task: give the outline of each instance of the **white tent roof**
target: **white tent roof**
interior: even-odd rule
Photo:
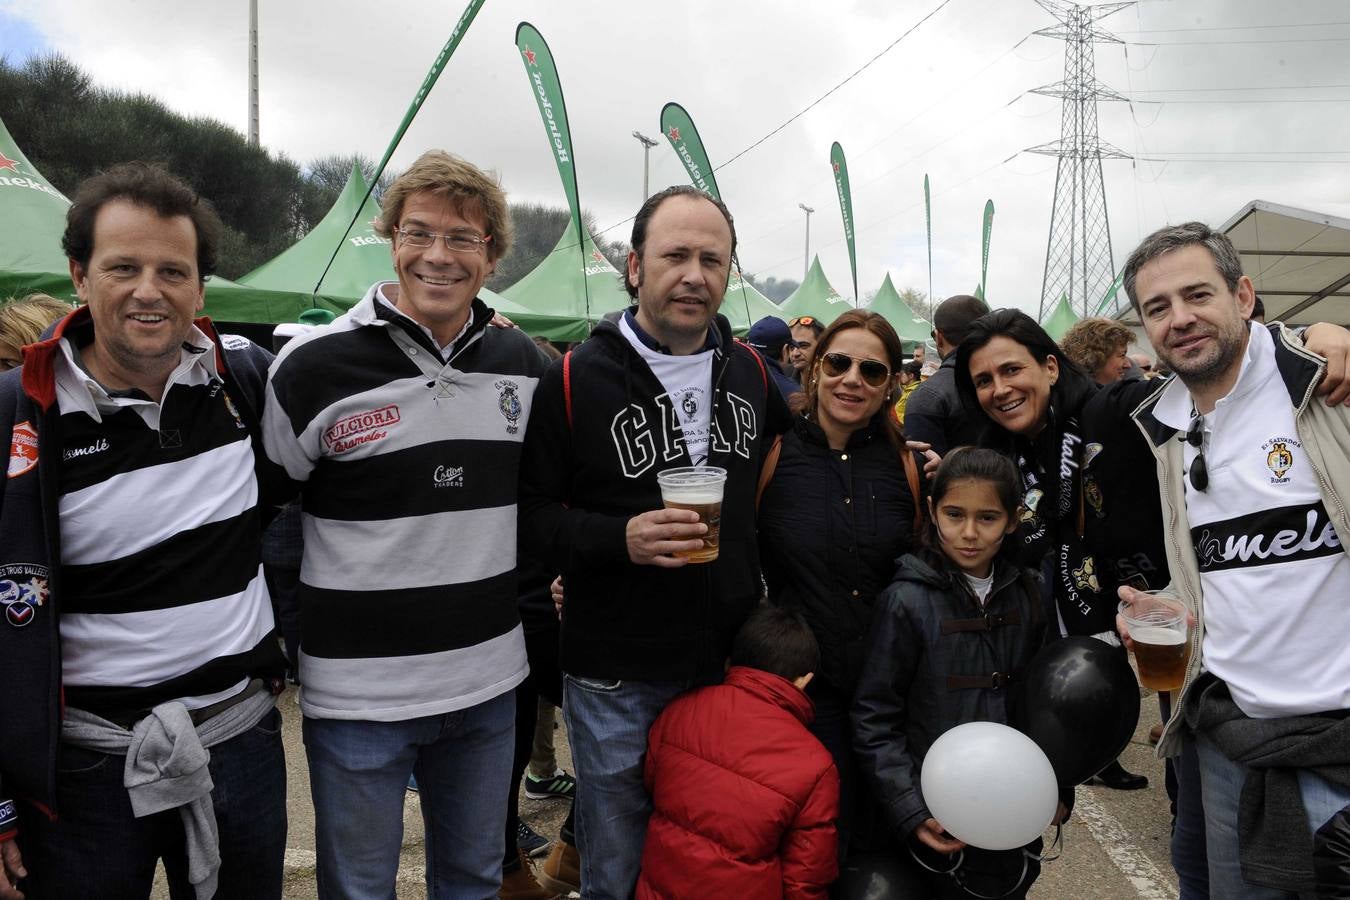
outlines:
[[[1241,256],[1243,271],[1252,279],[1265,307],[1267,321],[1279,320],[1291,325],[1304,325],[1322,321],[1350,326],[1350,219],[1293,208],[1258,200],[1248,203],[1220,228],[1233,241]],[[1119,296],[1125,305],[1120,318],[1128,325],[1139,325],[1139,320],[1122,292]]]

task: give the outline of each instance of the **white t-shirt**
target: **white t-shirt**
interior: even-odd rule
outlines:
[[[1271,718],[1350,708],[1350,653],[1345,648],[1350,629],[1350,561],[1324,507],[1315,474],[1298,438],[1290,396],[1276,366],[1274,339],[1265,327],[1252,326],[1240,374],[1232,390],[1204,420],[1204,452],[1210,483],[1205,491],[1196,491],[1184,475],[1187,514],[1200,569],[1206,628],[1202,650],[1204,667],[1226,682],[1237,705],[1251,718]],[[1166,388],[1154,410],[1158,420],[1185,433],[1192,418],[1192,399],[1179,378]],[[1199,451],[1188,444],[1182,449],[1186,473]]]
[[[983,578],[975,576],[967,572],[963,573],[969,585],[979,602],[982,608],[986,606],[993,583],[993,572],[992,567],[989,576]]]
[[[638,336],[624,317],[619,320],[619,327],[624,336],[644,360],[665,389],[665,394],[657,399],[668,415],[672,415],[682,430],[684,441],[693,465],[704,465],[707,460],[711,419],[712,395],[711,376],[714,350],[710,349],[689,355],[674,355],[652,350]]]

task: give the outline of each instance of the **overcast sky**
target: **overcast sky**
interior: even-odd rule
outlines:
[[[512,199],[566,204],[513,38],[519,20],[532,21],[553,49],[568,104],[582,204],[625,241],[641,195],[643,154],[632,130],[659,137],[659,110],[669,99],[683,103],[697,123],[738,226],[743,267],[757,275],[801,279],[805,217],[797,204],[812,206],[810,240],[836,290],[852,294],[848,258],[828,161],[830,144],[838,139],[847,153],[854,199],[860,292],[866,297],[889,271],[898,287],[928,288],[922,182],[928,172],[933,188],[933,291],[940,296],[971,291],[979,280],[980,218],[987,197],[996,204],[988,282],[991,302],[1038,309],[1057,160],[1019,151],[1060,137],[1060,100],[1025,93],[1063,77],[1064,42],[1028,34],[1055,21],[1031,0],[869,0],[806,4],[764,0],[653,2],[646,0],[488,0],[392,160],[401,169],[426,148],[441,147],[498,170]],[[1253,198],[1350,217],[1350,6],[1340,0],[1144,0],[1101,23],[1128,43],[1096,45],[1097,77],[1137,102],[1100,104],[1100,136],[1138,159],[1104,163],[1116,268],[1139,238],[1163,224],[1197,218],[1219,225]],[[260,0],[261,137],[265,146],[303,163],[320,155],[358,152],[378,159],[463,8],[459,2],[404,0],[392,8],[343,0]],[[211,116],[246,131],[248,0],[188,4],[177,0],[0,0],[0,51],[16,62],[32,51],[58,50],[88,71],[100,85],[152,94],[180,113]],[[939,6],[938,12],[843,87],[748,154],[720,166],[811,104]],[[651,150],[652,190],[688,179],[667,142]]]

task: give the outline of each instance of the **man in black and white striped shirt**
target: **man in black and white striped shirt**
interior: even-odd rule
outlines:
[[[416,161],[385,193],[378,231],[389,238],[397,281],[377,283],[344,317],[286,344],[271,371],[264,422],[267,453],[302,483],[304,550],[300,579],[302,712],[314,807],[321,898],[386,898],[393,893],[401,844],[404,786],[415,771],[426,828],[428,897],[494,897],[501,881],[505,816],[513,749],[514,689],[528,674],[523,633],[516,607],[516,508],[518,460],[537,381],[547,362],[532,341],[518,330],[488,327],[493,313],[476,295],[512,240],[505,196],[494,178],[461,159],[433,150]]]
[[[268,354],[240,337],[219,338],[200,312],[221,226],[213,210],[186,185],[157,167],[129,163],[87,180],[75,195],[63,241],[82,307],[58,323],[49,338],[26,349],[24,366],[0,380],[0,440],[9,431],[11,455],[0,504],[0,651],[13,688],[0,696],[0,792],[18,798],[17,844],[0,822],[0,896],[148,897],[158,859],[177,892],[195,888],[198,897],[279,897],[286,830],[283,752],[273,693],[283,666],[260,562],[262,486],[273,481],[260,445],[260,402]]]

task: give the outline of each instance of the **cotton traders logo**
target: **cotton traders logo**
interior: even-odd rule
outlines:
[[[48,597],[48,571],[46,567],[26,564],[2,564],[0,568],[0,605],[4,606],[6,620],[12,627],[21,628],[31,624]]]
[[[1275,484],[1287,484],[1291,480],[1285,475],[1294,465],[1295,460],[1291,447],[1301,449],[1301,443],[1292,437],[1275,437],[1262,445],[1262,450],[1266,452],[1266,464],[1273,474],[1270,483]]]
[[[464,467],[450,467],[441,465],[436,467],[433,476],[433,482],[436,488],[452,487],[457,488],[464,486]]]
[[[16,478],[27,473],[38,464],[38,435],[29,421],[25,421],[14,426],[12,431],[11,446],[8,468],[8,478]]]
[[[506,379],[495,382],[494,387],[499,390],[499,396],[498,409],[507,421],[506,433],[514,435],[519,432],[518,424],[523,412],[523,406],[518,395],[519,386],[516,382]]]

